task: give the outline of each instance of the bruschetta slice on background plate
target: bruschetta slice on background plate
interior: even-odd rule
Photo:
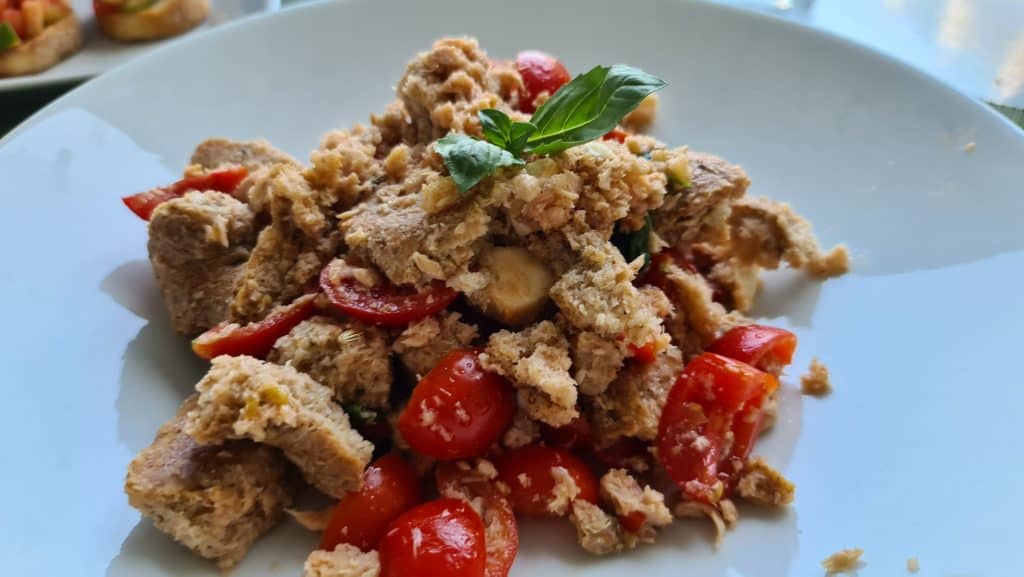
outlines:
[[[161,39],[181,34],[202,23],[208,16],[210,7],[209,0],[94,0],[93,5],[96,18],[100,28],[107,36],[117,41],[134,42]]]
[[[0,78],[34,74],[47,69],[78,50],[82,43],[82,24],[65,0],[0,0]]]

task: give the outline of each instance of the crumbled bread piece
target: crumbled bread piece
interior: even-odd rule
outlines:
[[[477,327],[461,321],[461,314],[453,312],[443,312],[436,316],[426,318],[411,324],[401,333],[392,345],[393,350],[398,354],[401,361],[412,374],[422,377],[435,367],[441,359],[453,350],[468,347],[478,335]]]
[[[356,547],[349,544],[340,544],[332,551],[317,550],[310,553],[304,565],[303,577],[378,577],[381,569],[379,557],[377,551],[364,552]]]
[[[812,358],[808,373],[801,377],[801,389],[804,394],[816,396],[825,396],[831,393],[832,387],[828,368],[816,358]]]
[[[608,446],[621,437],[632,437],[649,441],[655,438],[661,413],[667,397],[684,365],[679,349],[671,347],[650,363],[633,363],[623,369],[603,394],[594,397],[591,419],[597,446]]]
[[[351,428],[346,414],[331,398],[331,390],[291,367],[276,365],[245,356],[232,357],[222,356],[213,359],[209,373],[195,386],[199,394],[196,408],[188,413],[184,431],[201,443],[214,444],[229,439],[246,438],[280,448],[291,461],[295,463],[310,483],[332,497],[341,498],[349,491],[359,487],[363,470],[371,458],[373,446]]]
[[[969,141],[971,142],[966,143],[963,148],[964,152],[969,153],[973,152],[976,148],[977,144],[973,141]]]
[[[580,545],[586,551],[595,555],[604,555],[619,552],[627,548],[625,536],[621,526],[617,519],[607,513],[596,505],[582,499],[572,502],[570,519],[576,528]]]
[[[703,234],[705,228],[719,228],[728,212],[729,202],[742,196],[750,184],[749,178],[743,169],[711,154],[689,151],[687,155],[690,183],[672,183],[662,205],[653,212],[654,231],[672,247],[690,243]]]
[[[737,494],[744,499],[762,505],[779,507],[792,503],[795,491],[795,485],[776,470],[768,465],[762,458],[758,457],[746,462],[736,486]]]
[[[845,549],[832,554],[821,562],[828,575],[839,573],[848,573],[854,571],[861,566],[860,559],[863,553],[863,549],[856,548]]]
[[[579,414],[576,406],[577,396],[577,385],[568,372],[572,362],[568,353],[568,342],[555,324],[549,321],[543,321],[520,332],[500,331],[492,335],[484,352],[480,356],[483,367],[509,378],[518,390],[520,402],[530,417],[556,427],[567,424]]]
[[[334,390],[334,398],[343,403],[356,403],[374,408],[386,408],[393,378],[387,334],[382,329],[349,320],[342,321],[322,316],[316,316],[300,323],[286,335],[278,339],[268,357],[269,361],[280,364],[288,364]]]
[[[197,406],[194,394],[181,407],[175,417],[160,428],[153,443],[138,454],[129,465],[125,485],[130,504],[153,521],[154,526],[203,557],[215,560],[220,568],[228,569],[240,561],[254,541],[279,521],[283,510],[291,501],[292,484],[288,477],[288,464],[278,450],[245,440],[229,441],[221,445],[202,446],[183,432],[187,413]]]
[[[742,261],[754,263],[769,269],[778,268],[782,260],[794,269],[805,269],[814,277],[827,278],[841,275],[849,271],[848,254],[846,246],[838,245],[826,253],[822,253],[808,221],[796,214],[787,203],[779,203],[765,198],[745,197],[733,201],[729,222],[731,227],[732,247],[736,257]]]
[[[309,510],[287,509],[284,511],[301,526],[306,529],[313,532],[321,532],[326,528],[334,508],[333,505],[319,510]]]
[[[547,507],[550,512],[557,516],[563,516],[569,513],[571,504],[579,494],[580,490],[575,481],[566,468],[559,466],[551,468],[550,474],[554,479],[555,483],[552,489],[552,497]]]
[[[213,138],[202,141],[195,149],[190,159],[190,165],[197,165],[206,170],[216,170],[236,166],[242,166],[251,172],[263,166],[277,164],[287,164],[298,165],[297,161],[287,154],[277,149],[264,140],[248,141],[234,141],[218,138]]]
[[[676,517],[685,518],[699,518],[706,517],[711,520],[715,528],[715,538],[713,543],[716,550],[720,547],[729,526],[722,512],[714,506],[704,503],[693,501],[680,501],[675,507],[673,511]],[[728,506],[730,518],[737,519],[739,514],[735,512],[735,507],[730,501]]]
[[[635,513],[642,514],[644,519],[643,528],[638,533],[648,528],[665,526],[671,523],[672,515],[665,503],[664,495],[648,486],[642,486],[625,469],[611,469],[600,479],[600,488],[603,499],[612,506],[615,512],[620,518]]]
[[[149,226],[148,252],[160,290],[174,330],[181,334],[195,335],[227,319],[237,280],[241,274],[256,239],[257,230],[252,212],[248,206],[229,195],[212,191],[207,192],[191,191],[182,196],[160,204],[151,215]]]
[[[571,351],[574,370],[573,375],[578,384],[580,392],[586,395],[598,395],[604,392],[619,373],[624,363],[626,352],[623,343],[603,337],[593,332],[585,331],[574,335],[571,339]]]
[[[595,232],[588,232],[575,239],[580,255],[580,261],[561,277],[552,288],[551,297],[571,325],[580,331],[591,331],[610,339],[621,339],[638,346],[651,342],[658,353],[667,346],[669,340],[663,329],[661,319],[650,303],[631,282],[636,272],[624,259],[618,249]]]
[[[920,569],[919,561],[917,557],[911,557],[907,559],[906,567],[908,571],[912,573],[917,573]]]
[[[525,446],[535,443],[540,437],[540,428],[537,422],[532,419],[523,409],[519,408],[515,413],[512,424],[505,432],[502,439],[502,446],[509,448],[516,448]]]
[[[667,321],[666,325],[674,343],[683,351],[683,357],[688,358],[704,350],[718,335],[726,314],[724,307],[713,300],[713,292],[706,279],[698,273],[685,270],[672,263],[664,263],[662,269],[667,282],[666,293],[675,306]]]

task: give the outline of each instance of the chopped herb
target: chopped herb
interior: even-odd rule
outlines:
[[[650,238],[653,223],[649,212],[645,217],[645,221],[642,227],[638,230],[629,232],[623,231],[617,227],[610,241],[616,246],[627,262],[632,262],[637,258],[643,256],[644,262],[639,273],[641,274],[649,267],[651,260],[651,256],[649,248]]]
[[[348,415],[354,427],[359,427],[365,425],[371,425],[376,424],[379,417],[378,412],[372,409],[367,408],[357,403],[343,404],[343,408]]]

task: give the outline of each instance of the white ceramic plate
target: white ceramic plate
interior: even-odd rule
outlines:
[[[101,33],[93,15],[92,0],[71,0],[71,4],[82,21],[85,33],[83,47],[75,54],[51,68],[38,74],[8,78],[0,78],[0,92],[80,80],[96,76],[169,41],[212,28],[243,17],[263,12],[279,10],[281,0],[211,0],[211,11],[206,21],[194,29],[181,36],[161,41],[128,44],[115,42]]]
[[[1024,453],[1019,449],[1021,294],[1024,284],[1024,237],[1017,231],[1024,205],[1020,173],[1024,135],[988,109],[920,74],[847,42],[762,16],[706,4],[660,0],[639,4],[604,0],[485,2],[478,0],[323,3],[229,26],[142,58],[68,94],[0,142],[0,171],[6,220],[0,231],[0,294],[5,304],[0,339],[4,386],[0,460],[0,573],[7,575],[215,575],[215,570],[159,534],[128,507],[121,488],[126,464],[182,400],[203,369],[169,327],[145,254],[146,229],[119,202],[119,196],[175,179],[195,143],[209,135],[267,139],[304,157],[326,130],[363,121],[386,104],[409,56],[444,34],[476,34],[493,55],[507,57],[524,47],[551,50],[577,72],[597,63],[629,62],[669,79],[656,132],[671,143],[686,143],[745,165],[754,180],[752,192],[788,200],[814,221],[824,242],[846,241],[854,253],[854,273],[823,285],[780,273],[766,285],[760,315],[798,332],[801,345],[785,390],[780,423],[757,449],[798,483],[796,505],[778,516],[743,508],[743,519],[716,553],[705,523],[687,522],[661,536],[658,544],[616,558],[593,560],[578,552],[566,523],[525,523],[515,577],[668,575],[774,577],[820,575],[819,560],[844,546],[865,548],[861,577],[902,575],[907,557],[919,556],[923,576],[1019,576],[1014,558],[1024,514]],[[288,523],[261,541],[234,575],[295,575],[316,538]],[[794,384],[814,354],[831,366],[836,391],[824,401],[799,396]]]

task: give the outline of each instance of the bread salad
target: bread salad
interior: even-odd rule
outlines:
[[[129,466],[125,488],[131,504],[174,539],[225,569],[237,564],[257,539],[288,515],[322,535],[304,567],[306,577],[404,576],[505,577],[518,553],[516,517],[556,517],[576,531],[581,548],[598,556],[649,544],[676,517],[707,517],[721,533],[738,520],[738,501],[783,508],[793,500],[794,486],[753,451],[757,438],[774,421],[780,373],[792,359],[797,337],[786,330],[756,324],[745,315],[755,303],[761,271],[787,265],[820,279],[847,271],[847,249],[821,250],[808,223],[784,203],[745,194],[750,183],[743,169],[711,154],[670,147],[643,133],[654,120],[662,79],[627,65],[597,66],[574,78],[557,59],[539,52],[523,52],[513,61],[490,59],[472,38],[442,39],[412,60],[397,85],[397,99],[365,125],[328,132],[306,165],[263,142],[204,141],[195,151],[181,181],[124,198],[131,211],[148,222],[150,259],[175,331],[191,337],[194,352],[212,365],[176,414]],[[293,510],[293,496],[313,489],[332,500],[327,510]]]
[[[82,27],[79,20],[65,0],[0,0],[0,78],[33,74],[48,69],[78,50],[82,42]]]

